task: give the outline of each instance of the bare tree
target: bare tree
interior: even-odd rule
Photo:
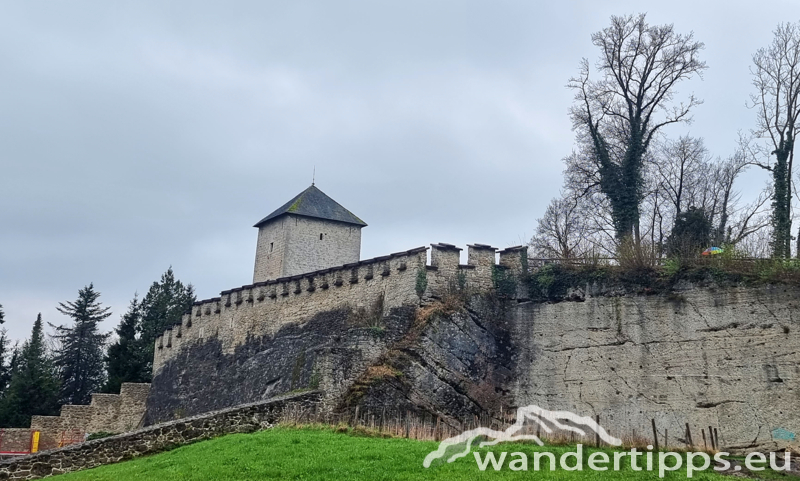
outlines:
[[[610,203],[607,197],[601,191],[599,187],[599,174],[595,168],[594,159],[590,145],[582,142],[578,149],[564,159],[566,165],[565,176],[565,188],[564,197],[575,199],[578,207],[575,213],[582,218],[590,237],[587,241],[591,244],[591,251],[613,256],[619,246],[619,240],[616,235]]]
[[[567,259],[581,257],[587,251],[588,235],[588,229],[584,217],[580,215],[578,199],[563,197],[552,199],[543,216],[538,221],[536,232],[530,242],[530,246],[537,256],[548,258],[554,257]]]
[[[774,32],[773,42],[767,47],[759,49],[753,56],[753,66],[751,70],[756,93],[751,95],[752,105],[757,111],[757,122],[754,135],[767,139],[769,147],[766,151],[770,151],[766,162],[756,162],[756,164],[772,173],[773,181],[772,216],[772,256],[786,258],[791,257],[792,185],[793,154],[798,125],[797,120],[800,113],[800,22],[780,24]]]
[[[735,187],[737,179],[749,167],[747,139],[741,139],[736,152],[727,159],[712,159],[703,144],[702,139],[685,136],[675,141],[660,141],[652,150],[652,155],[648,155],[644,175],[646,194],[641,207],[642,214],[643,238],[649,237],[655,254],[664,252],[666,234],[672,231],[677,219],[689,209],[701,209],[712,226],[710,241],[717,245],[738,243],[756,231],[764,228],[766,200],[771,197],[767,191],[761,193],[755,201],[745,206],[740,205],[740,195]]]
[[[659,145],[656,153],[651,162],[654,177],[673,210],[675,215],[679,214],[689,207],[702,203],[701,199],[706,192],[704,188],[708,173],[709,155],[702,138],[695,138],[687,136],[680,137],[676,142],[668,140]]]
[[[611,26],[592,35],[592,43],[601,49],[601,54],[596,66],[600,76],[599,80],[590,80],[590,67],[587,59],[582,59],[580,74],[570,80],[569,87],[576,91],[575,103],[571,111],[573,124],[579,136],[579,141],[590,145],[592,154],[591,171],[586,179],[587,188],[595,182],[609,202],[615,234],[618,239],[634,236],[637,246],[640,240],[640,205],[644,196],[643,159],[656,133],[667,124],[690,121],[690,109],[701,102],[693,96],[677,104],[672,103],[677,82],[702,73],[707,66],[697,58],[703,44],[693,40],[693,34],[683,35],[674,32],[672,25],[649,26],[643,14],[636,16],[611,17]]]

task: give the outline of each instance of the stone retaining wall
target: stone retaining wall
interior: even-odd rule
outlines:
[[[248,404],[156,425],[128,433],[73,445],[65,448],[46,451],[8,461],[0,461],[0,480],[19,480],[34,479],[101,466],[168,450],[178,446],[227,434],[252,432],[273,427],[286,408],[312,408],[319,398],[319,392],[307,392]]]

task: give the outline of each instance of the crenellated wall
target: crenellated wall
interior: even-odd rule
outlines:
[[[219,297],[196,302],[191,312],[184,315],[180,323],[167,330],[156,340],[153,367],[154,376],[158,374],[167,361],[176,357],[185,349],[211,339],[220,342],[223,353],[230,354],[249,338],[273,335],[283,326],[306,322],[317,314],[347,307],[354,309],[370,309],[379,304],[386,315],[391,309],[411,304],[418,305],[421,298],[438,296],[455,286],[484,290],[492,288],[494,269],[518,270],[520,254],[524,257],[524,248],[512,248],[500,251],[500,265],[495,265],[496,248],[480,244],[469,245],[467,265],[459,264],[460,247],[441,243],[431,245],[431,264],[426,266],[427,248],[423,247],[300,275],[252,284],[221,292]]]

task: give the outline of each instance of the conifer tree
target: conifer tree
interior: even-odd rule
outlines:
[[[159,281],[154,282],[141,301],[135,296],[116,330],[118,338],[109,348],[106,358],[108,373],[108,381],[104,387],[104,392],[118,392],[122,382],[150,382],[152,378],[152,363],[155,339],[162,334],[167,328],[179,323],[184,312],[190,309],[195,300],[194,290],[191,284],[185,285],[175,277],[171,266],[161,277]]]
[[[45,344],[41,314],[39,314],[34,324],[30,339],[25,342],[20,350],[15,347],[11,363],[12,370],[11,381],[0,404],[0,425],[7,427],[29,427],[32,415],[53,415],[58,412],[59,384],[52,360],[47,351]]]
[[[100,391],[105,379],[104,360],[103,354],[109,334],[98,332],[98,323],[111,315],[108,307],[103,307],[99,301],[100,293],[94,290],[93,283],[79,291],[77,300],[73,302],[59,303],[58,311],[74,320],[74,324],[70,326],[53,326],[57,332],[53,335],[58,344],[54,359],[62,381],[61,400],[62,404],[88,404],[91,400],[91,393]]]
[[[18,341],[16,341],[12,350],[9,365],[9,373],[13,374],[16,370],[18,368],[21,355],[21,348]]]
[[[11,377],[11,369],[10,360],[8,355],[9,341],[6,329],[0,329],[0,396],[1,398],[9,384]]]
[[[194,287],[190,284],[185,286],[180,280],[176,280],[171,266],[162,276],[159,282],[154,282],[141,302],[140,351],[145,364],[144,370],[147,374],[147,381],[151,380],[152,363],[155,339],[162,334],[168,328],[176,324],[180,323],[183,313],[190,309],[195,300]]]
[[[150,378],[150,373],[146,371],[147,362],[143,357],[142,344],[136,335],[140,329],[142,316],[141,303],[136,294],[131,302],[128,310],[122,317],[119,325],[115,330],[118,338],[108,349],[106,360],[108,379],[104,388],[104,392],[118,393],[123,382],[148,382]]]
[[[9,340],[7,336],[7,332],[5,328],[1,328],[0,331],[0,398],[8,385],[11,373],[9,364],[5,363],[8,357],[8,350]],[[2,305],[0,305],[0,325],[5,322]]]

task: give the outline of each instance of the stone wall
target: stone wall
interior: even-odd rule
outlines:
[[[403,336],[413,322],[417,307],[454,289],[480,292],[492,289],[495,270],[510,271],[508,256],[520,257],[516,249],[500,252],[501,265],[495,265],[495,247],[478,244],[469,246],[467,265],[459,264],[459,249],[449,244],[432,244],[431,265],[426,265],[426,248],[419,248],[340,267],[222,292],[222,297],[198,302],[180,324],[167,331],[156,343],[153,384],[147,405],[146,423],[154,423],[261,399],[298,389],[318,388],[326,393],[324,404],[332,407],[353,382],[395,342]]]
[[[156,340],[153,372],[156,376],[166,363],[188,349],[212,339],[220,343],[223,354],[231,354],[249,339],[275,335],[283,326],[305,322],[318,314],[344,308],[367,309],[379,304],[384,314],[395,308],[407,305],[418,305],[421,297],[435,296],[460,283],[482,289],[491,288],[494,269],[507,269],[506,264],[512,263],[507,257],[519,258],[519,252],[513,249],[500,252],[500,266],[494,264],[495,248],[478,244],[470,246],[467,265],[459,265],[458,249],[448,244],[432,244],[432,265],[426,266],[426,248],[420,248],[301,275],[253,284],[222,292],[220,297],[197,302],[190,313]]]
[[[0,455],[12,455],[20,453],[29,453],[33,446],[33,435],[40,430],[21,428],[2,428],[0,431]],[[39,434],[38,451],[56,448],[60,445],[61,438],[56,435],[58,433],[47,431],[41,431]]]
[[[768,449],[781,446],[782,441],[773,439],[772,432],[780,428],[800,435],[800,417],[796,406],[800,405],[800,288],[776,285],[758,288],[688,288],[661,295],[591,296],[592,288],[587,286],[576,299],[583,302],[527,303],[517,306],[510,317],[516,362],[513,395],[517,406],[535,404],[550,410],[568,410],[585,415],[600,415],[602,425],[616,436],[630,436],[635,430],[640,436],[652,438],[651,419],[655,419],[659,432],[669,431],[672,441],[680,444],[687,422],[694,429],[694,442],[700,442],[700,428],[717,427],[721,445],[728,449]]]
[[[130,431],[140,426],[145,412],[145,406],[150,384],[138,383],[123,383],[119,394],[92,394],[92,399],[90,405],[63,405],[59,416],[33,416],[31,422],[31,429],[40,431],[54,437],[61,436],[63,432],[82,433],[107,432],[118,433]]]
[[[253,283],[321,270],[336,266],[358,262],[360,258],[361,236],[361,226],[294,215],[286,215],[268,222],[259,228]]]
[[[76,471],[127,460],[172,449],[177,446],[232,433],[246,433],[269,428],[278,422],[285,409],[309,409],[317,402],[318,394],[313,392],[268,400],[161,424],[119,435],[78,444],[61,449],[46,451],[7,461],[0,461],[0,480],[25,480]]]
[[[150,396],[149,423],[259,399],[295,389],[324,389],[327,407],[362,401],[354,393],[370,392],[370,372],[387,372],[385,365],[404,373],[397,383],[362,398],[371,407],[397,400],[457,421],[459,417],[502,406],[513,408],[533,404],[552,410],[569,410],[584,415],[600,415],[604,427],[621,436],[652,437],[650,422],[654,419],[659,433],[669,432],[671,442],[681,443],[687,422],[695,432],[696,442],[700,428],[717,427],[721,444],[728,449],[768,449],[781,446],[780,436],[800,435],[800,419],[792,408],[800,401],[800,323],[797,319],[800,288],[789,286],[752,287],[680,284],[646,295],[623,286],[575,286],[565,297],[544,302],[528,302],[525,283],[512,282],[528,270],[525,248],[501,250],[497,266],[494,247],[470,245],[467,265],[459,265],[460,248],[447,244],[432,244],[431,263],[426,266],[424,247],[311,274],[227,291],[220,298],[203,301],[157,344],[155,386]],[[420,330],[418,315],[449,291],[472,286],[466,292],[495,293],[503,309],[477,310],[470,306],[466,316],[441,318]]]

